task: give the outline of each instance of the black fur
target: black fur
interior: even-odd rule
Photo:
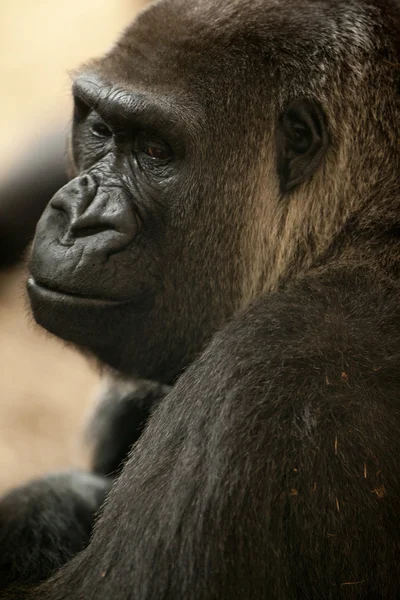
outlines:
[[[47,578],[84,547],[88,542],[94,521],[94,517],[111,486],[109,480],[87,473],[76,471],[51,475],[44,478],[33,481],[11,491],[0,500],[0,598],[6,588],[12,584],[26,585],[42,581]]]
[[[270,598],[396,598],[400,588],[399,541],[400,479],[395,465],[400,452],[398,397],[399,336],[397,332],[400,315],[397,285],[380,279],[361,260],[358,267],[327,269],[257,303],[219,334],[201,358],[192,366],[156,412],[111,495],[91,545],[49,587],[48,596],[43,588],[41,598],[107,598],[116,593],[118,599],[198,598],[203,600]],[[374,289],[370,288],[371,277],[375,279]]]

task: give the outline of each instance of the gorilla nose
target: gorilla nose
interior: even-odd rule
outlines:
[[[117,252],[127,246],[136,237],[139,227],[139,221],[134,211],[129,193],[121,184],[110,180],[103,182],[97,177],[86,174],[72,181],[62,188],[53,198],[51,202],[51,208],[64,214],[65,222],[60,240],[61,245],[71,246],[83,238],[92,238],[85,241],[91,245],[107,252]]]

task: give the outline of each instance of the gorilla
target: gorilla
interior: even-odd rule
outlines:
[[[394,599],[400,597],[400,279],[400,3],[394,0],[160,0],[143,12],[105,57],[88,63],[76,74],[73,87],[75,105],[70,145],[71,180],[51,200],[38,225],[29,265],[28,291],[34,319],[48,331],[88,352],[117,373],[95,420],[94,474],[60,475],[57,500],[48,519],[46,489],[35,496],[30,487],[12,492],[15,511],[26,498],[37,519],[33,522],[23,512],[2,542],[1,553],[12,547],[19,566],[36,550],[41,555],[41,540],[34,536],[40,523],[54,556],[49,576],[24,569],[8,583],[2,597],[23,600],[129,600]],[[112,478],[114,482],[90,535],[84,532],[73,545],[60,524],[74,512],[78,524],[94,512]],[[13,536],[13,529],[25,529],[20,543]],[[73,494],[76,510],[64,496]]]

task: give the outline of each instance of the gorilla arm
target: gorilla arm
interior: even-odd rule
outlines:
[[[362,264],[357,268],[334,267],[295,282],[282,291],[261,299],[223,329],[202,356],[190,367],[155,413],[110,495],[90,545],[33,597],[51,600],[78,598],[105,600],[117,594],[118,600],[138,599],[209,600],[306,597],[315,599],[338,598],[349,583],[364,597],[394,598],[400,578],[398,555],[399,526],[393,518],[400,510],[400,484],[396,462],[400,452],[398,399],[399,319],[398,288]]]

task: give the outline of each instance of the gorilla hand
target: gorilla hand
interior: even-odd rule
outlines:
[[[35,583],[47,578],[87,544],[93,526],[95,515],[110,488],[110,482],[105,478],[83,472],[76,471],[50,475],[45,478],[37,479],[11,491],[0,499],[0,592],[16,581],[22,585]]]

